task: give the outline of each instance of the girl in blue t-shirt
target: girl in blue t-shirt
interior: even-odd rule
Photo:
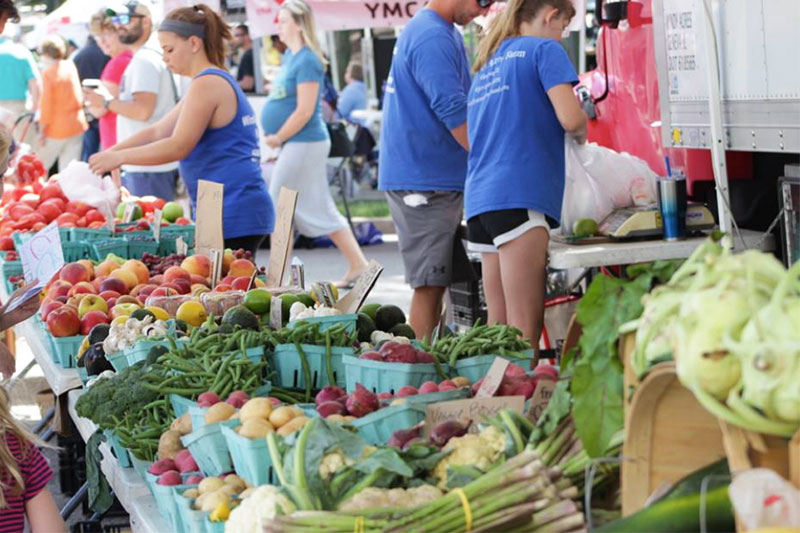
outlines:
[[[504,11],[493,20],[479,48],[475,75],[468,99],[468,130],[470,149],[465,192],[465,207],[470,248],[482,253],[482,271],[489,321],[517,326],[537,346],[543,320],[546,266],[550,227],[559,220],[564,186],[564,133],[568,133],[580,142],[585,142],[586,118],[571,89],[578,76],[558,40],[576,12],[570,0],[510,0]]]

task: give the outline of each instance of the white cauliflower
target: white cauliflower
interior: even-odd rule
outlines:
[[[288,515],[296,511],[296,507],[291,500],[281,493],[277,487],[265,485],[255,489],[251,495],[243,500],[239,506],[232,510],[228,519],[225,523],[225,533],[261,533],[268,522],[276,517],[279,511],[284,515]]]
[[[319,474],[322,480],[326,482],[335,474],[342,469],[355,463],[353,460],[343,454],[341,450],[336,450],[323,456],[319,468]]]
[[[341,314],[341,311],[335,308],[330,307],[326,307],[318,307],[314,312],[314,317],[336,316]]]
[[[382,341],[386,340],[387,341],[395,339],[392,334],[376,330],[371,333],[370,342],[374,345],[376,345]]]
[[[442,490],[430,485],[423,485],[410,489],[388,489],[369,487],[357,493],[354,497],[340,505],[339,510],[346,511],[354,511],[378,508],[392,507],[407,508],[419,506],[433,501],[443,496]]]
[[[438,487],[445,489],[447,480],[447,466],[473,466],[485,472],[499,459],[506,446],[506,435],[500,430],[493,426],[488,426],[478,434],[470,434],[450,439],[443,449],[445,451],[453,450],[450,454],[437,463],[433,473],[438,481]]]
[[[300,318],[308,318],[311,316],[307,316],[309,309],[306,305],[299,301],[293,303],[290,308],[290,321],[296,320]]]

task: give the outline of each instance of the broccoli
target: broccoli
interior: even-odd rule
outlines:
[[[147,388],[142,384],[146,381],[146,375],[153,371],[142,365],[135,365],[124,370],[113,377],[100,380],[87,390],[78,400],[76,404],[76,411],[79,416],[90,419],[100,427],[105,429],[116,425],[115,419],[120,420],[128,416],[137,416],[142,407],[158,399],[159,394]]]

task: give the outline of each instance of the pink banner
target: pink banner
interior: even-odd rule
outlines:
[[[424,4],[424,0],[389,0],[385,1],[343,0],[310,0],[309,2],[314,12],[317,25],[323,30],[340,30],[373,27],[392,27],[406,24]],[[277,0],[247,0],[246,7],[247,19],[252,37],[259,37],[277,34],[276,19],[281,2]]]

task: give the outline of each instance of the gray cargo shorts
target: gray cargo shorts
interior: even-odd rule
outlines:
[[[463,193],[451,191],[417,191],[395,190],[386,192],[391,215],[397,231],[400,250],[405,269],[405,278],[412,288],[430,286],[447,287],[455,282],[470,281],[476,278],[469,262],[459,231],[463,215]]]

